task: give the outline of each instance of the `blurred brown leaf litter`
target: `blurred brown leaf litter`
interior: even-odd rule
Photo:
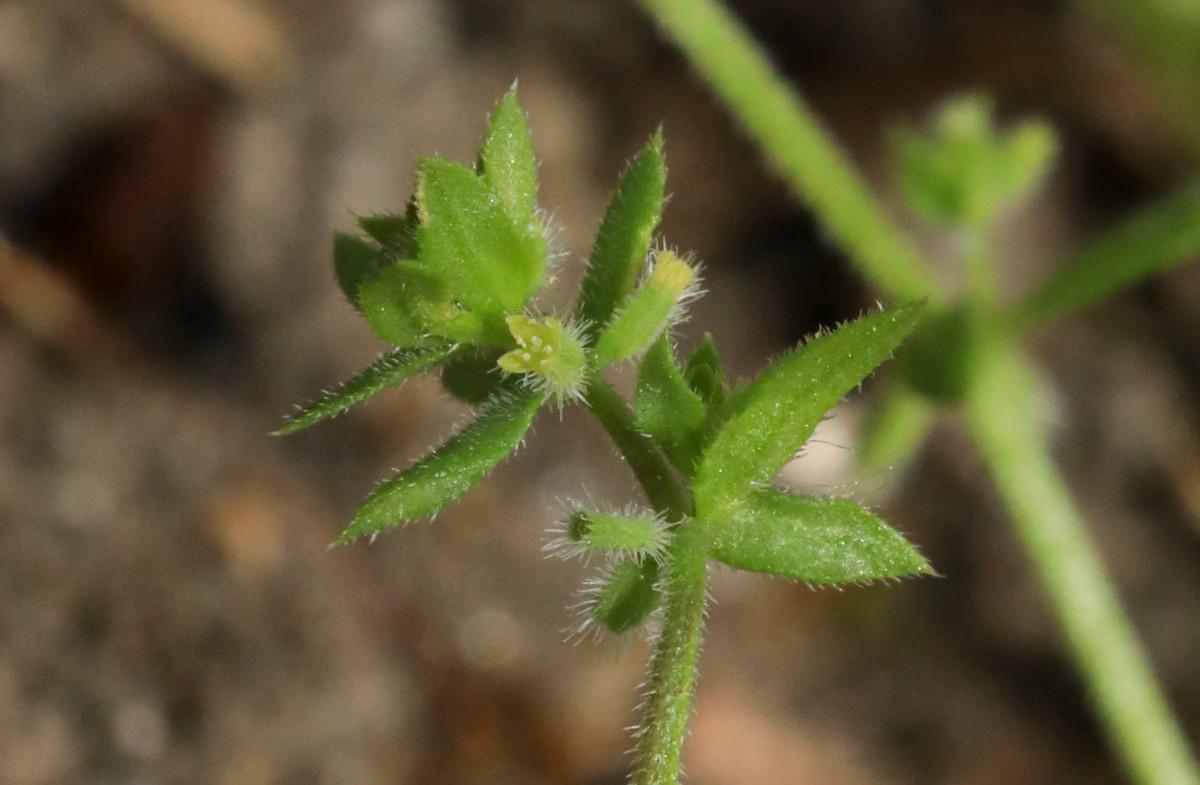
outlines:
[[[742,375],[817,325],[851,316],[873,299],[699,84],[632,6],[607,1],[365,0],[342,4],[238,0],[8,0],[0,9],[0,471],[0,783],[623,783],[644,644],[564,645],[579,566],[542,560],[540,546],[561,500],[585,486],[594,499],[619,506],[634,497],[626,472],[579,412],[539,420],[527,449],[439,519],[349,549],[325,550],[373,482],[432,446],[464,413],[429,379],[402,388],[328,426],[281,443],[266,436],[290,406],[365,365],[381,348],[338,295],[329,268],[329,233],[372,211],[399,209],[408,195],[415,153],[470,158],[491,105],[517,76],[541,161],[541,201],[562,227],[555,241],[572,255],[546,308],[564,306],[619,166],[663,121],[672,193],[663,234],[705,261],[709,288],[682,334],[691,346],[709,329]],[[859,410],[852,400],[828,426],[835,448],[809,450],[794,477],[874,502],[931,557],[945,579],[829,593],[718,571],[688,762],[689,783],[1123,783],[1100,739],[1024,559],[954,424],[948,422],[910,470],[856,479],[841,448],[853,448]],[[734,4],[886,193],[885,122],[920,116],[946,93],[969,86],[991,90],[1004,115],[1046,115],[1063,132],[1063,156],[1048,191],[1004,232],[1014,292],[1098,228],[1172,188],[1196,160],[1149,62],[1098,17],[1061,2],[842,3],[748,0]],[[1036,351],[1055,386],[1047,414],[1066,473],[1193,741],[1200,735],[1200,525],[1200,318],[1200,268],[1191,264],[1036,337]],[[921,234],[934,258],[946,249]]]

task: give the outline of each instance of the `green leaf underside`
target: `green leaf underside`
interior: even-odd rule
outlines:
[[[847,500],[814,498],[761,489],[753,492],[740,503],[732,519],[725,525],[717,527],[711,554],[716,560],[740,569],[780,576],[815,584],[837,584],[933,573],[926,560],[897,532],[858,504]]]
[[[274,435],[285,435],[293,433],[335,416],[355,405],[367,400],[389,387],[397,385],[443,361],[452,354],[454,348],[449,345],[418,349],[400,349],[386,353],[361,372],[329,391],[294,415]]]
[[[338,543],[347,543],[360,536],[435,513],[461,496],[518,447],[543,401],[543,396],[526,391],[521,394],[490,403],[482,410],[477,419],[453,436],[433,453],[378,487],[361,507],[348,527],[338,539]]]
[[[333,252],[335,276],[340,288],[347,298],[357,307],[359,290],[362,283],[376,273],[380,265],[380,249],[364,239],[348,233],[334,232]]]
[[[1032,325],[1064,312],[1089,305],[1153,273],[1200,256],[1200,183],[1194,183],[1160,203],[1122,223],[1083,250],[1069,266],[1054,275],[1015,312],[1021,324]]]
[[[668,339],[664,335],[654,343],[642,359],[636,384],[633,406],[638,427],[655,438],[675,465],[687,472],[695,458],[684,446],[692,435],[706,420],[706,410],[701,397],[688,386],[676,362]]]
[[[524,113],[518,103],[514,87],[500,102],[492,115],[480,155],[481,171],[514,223],[519,227],[531,224],[534,220],[537,186],[537,167]]]
[[[466,308],[488,314],[517,313],[541,282],[545,266],[544,240],[539,232],[531,232],[528,226],[516,226],[499,198],[485,180],[460,163],[439,158],[422,158],[419,163],[417,182],[417,203],[420,225],[418,232],[419,262],[432,274],[447,282],[453,298]]]
[[[638,626],[658,607],[661,597],[657,586],[660,569],[656,561],[648,559],[639,562],[631,557],[617,564],[602,587],[598,591],[591,606],[590,616],[592,621],[603,626],[615,634],[621,634]]]
[[[914,327],[924,303],[915,303],[889,311],[871,314],[814,338],[781,358],[749,385],[736,391],[727,405],[730,414],[703,451],[693,485],[698,517],[719,522],[727,517],[727,509],[754,487],[766,484],[801,449],[827,411],[885,360]]]
[[[683,373],[689,387],[697,393],[708,408],[716,408],[724,404],[727,396],[727,388],[725,384],[722,367],[711,334],[706,334],[704,340],[689,358],[685,366]]]
[[[580,295],[579,314],[588,326],[590,337],[594,338],[611,318],[615,310],[633,290],[651,244],[652,233],[660,221],[663,207],[666,172],[662,151],[662,138],[660,133],[654,136],[646,147],[629,163],[609,204],[597,235]]]

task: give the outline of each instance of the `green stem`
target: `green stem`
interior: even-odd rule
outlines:
[[[1113,744],[1137,782],[1146,785],[1198,785],[1200,775],[1183,736],[1153,677],[1152,670],[1049,455],[1031,415],[1035,410],[1033,377],[1012,346],[992,344],[981,347],[967,403],[971,429],[1028,551],[1038,566],[1073,653]]]
[[[876,287],[903,302],[941,295],[920,258],[874,200],[849,160],[798,95],[774,69],[764,53],[743,27],[721,4],[712,0],[638,0],[721,97],[786,179],[796,196],[807,205],[864,274]]]
[[[635,785],[678,785],[682,751],[693,702],[697,663],[703,625],[709,545],[709,529],[694,519],[675,526],[665,565],[663,623],[651,660],[638,740]],[[588,388],[587,403],[616,444],[640,482],[652,505],[671,520],[682,521],[694,513],[692,502],[654,441],[636,427],[631,410],[612,388],[597,377]]]
[[[667,460],[651,436],[636,428],[633,415],[628,406],[609,385],[596,377],[589,385],[586,395],[586,403],[613,440],[643,488],[652,506],[673,521],[678,521],[693,513],[692,503],[686,492],[677,481]]]
[[[695,521],[681,525],[673,537],[666,568],[663,626],[652,656],[637,747],[637,760],[634,781],[637,785],[678,785],[682,747],[693,705],[698,656],[702,634],[706,588],[709,529]]]

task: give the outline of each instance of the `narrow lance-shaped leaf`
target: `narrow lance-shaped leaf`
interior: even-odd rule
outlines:
[[[447,282],[455,299],[468,309],[484,313],[498,314],[519,311],[541,282],[545,267],[545,241],[540,233],[515,224],[490,186],[474,172],[457,162],[439,158],[422,158],[418,167],[416,202],[420,225],[418,231],[419,262],[433,275]]]
[[[543,399],[540,395],[525,393],[487,405],[477,419],[450,439],[430,455],[377,488],[359,510],[337,542],[346,543],[360,536],[434,513],[458,498],[479,481],[505,457],[518,447]]]
[[[656,439],[670,459],[683,470],[689,471],[694,457],[684,446],[692,434],[705,422],[706,412],[701,396],[688,387],[676,362],[668,339],[664,335],[653,344],[641,361],[633,402],[636,425]]]
[[[662,135],[659,131],[628,165],[610,202],[598,232],[582,287],[578,312],[589,328],[591,337],[595,337],[609,320],[618,306],[632,292],[651,244],[652,233],[660,221],[663,207],[666,172],[662,149]]]
[[[369,399],[388,387],[395,386],[443,361],[452,354],[453,348],[448,345],[428,348],[395,350],[385,354],[361,372],[325,394],[290,418],[288,423],[274,433],[278,435],[290,434],[337,415],[355,405]]]
[[[537,167],[524,113],[517,101],[515,84],[513,89],[502,99],[493,112],[480,154],[480,170],[513,221],[520,227],[530,226],[534,231],[540,231],[534,214],[537,188]]]
[[[1127,220],[1089,245],[1065,268],[1054,275],[1026,301],[1015,309],[1013,317],[1017,325],[1028,328],[1062,313],[1089,305],[1154,273],[1200,256],[1200,183],[1194,183],[1160,203]]]
[[[363,282],[374,276],[380,266],[380,249],[361,237],[341,232],[334,232],[333,252],[335,275],[340,288],[350,302],[358,307],[359,289]]]
[[[918,302],[889,311],[871,314],[813,339],[783,357],[748,386],[737,391],[728,404],[732,413],[705,448],[693,482],[698,517],[715,522],[726,518],[728,508],[754,486],[766,483],[801,449],[827,411],[886,359],[912,329],[924,306]]]
[[[910,543],[881,520],[854,502],[838,499],[820,499],[760,489],[745,497],[731,520],[715,528],[712,557],[733,567],[813,583],[825,584],[864,581],[918,574],[933,574],[932,568]]]

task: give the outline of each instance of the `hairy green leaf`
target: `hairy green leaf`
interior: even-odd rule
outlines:
[[[590,337],[595,337],[608,322],[617,308],[633,290],[650,247],[652,234],[661,219],[666,175],[661,130],[650,141],[628,165],[609,204],[597,235],[580,295],[579,315],[589,327]]]
[[[1200,183],[1194,183],[1156,205],[1118,225],[1085,248],[1070,264],[1053,276],[1014,312],[1014,319],[1020,326],[1029,327],[1068,311],[1087,306],[1158,271],[1200,257]]]
[[[693,482],[698,517],[708,520],[721,520],[752,487],[768,482],[803,446],[825,413],[891,354],[917,322],[924,305],[917,303],[869,315],[814,338],[783,357],[748,386],[738,390],[727,405],[731,412],[704,451]]]
[[[469,310],[495,315],[520,311],[525,301],[539,286],[545,270],[545,244],[541,234],[515,224],[500,200],[483,178],[459,163],[439,158],[422,158],[418,168],[416,201],[420,224],[418,231],[419,262],[432,274],[446,281],[454,299]]]
[[[810,583],[826,584],[864,581],[918,574],[933,574],[933,570],[912,545],[880,519],[857,504],[847,500],[814,498],[761,489],[753,492],[741,502],[732,518],[726,524],[716,526],[711,554],[717,560],[739,569],[781,576]]]
[[[700,396],[688,387],[676,362],[668,339],[664,336],[658,339],[645,354],[640,365],[633,401],[636,425],[655,438],[673,463],[685,471],[690,471],[694,456],[686,447],[692,435],[706,420],[706,409]]]
[[[689,387],[697,393],[709,409],[718,408],[725,403],[728,391],[724,380],[723,371],[711,334],[706,334],[704,340],[688,359],[683,373]]]
[[[476,420],[461,430],[430,455],[378,487],[361,507],[348,527],[339,538],[338,543],[347,543],[360,536],[435,513],[462,495],[519,446],[537,410],[543,401],[542,396],[524,392],[519,395],[500,399],[485,406]]]
[[[337,415],[355,405],[369,399],[388,387],[395,386],[443,361],[452,354],[453,349],[448,345],[427,348],[394,350],[383,355],[363,371],[331,390],[290,418],[286,425],[273,433],[280,435],[290,434]]]
[[[659,605],[661,598],[657,585],[660,570],[658,562],[652,559],[637,560],[630,558],[617,564],[597,592],[590,606],[590,621],[603,626],[613,633],[622,634],[641,624]]]
[[[364,239],[348,233],[335,232],[333,248],[335,275],[340,288],[347,298],[357,307],[360,287],[364,281],[375,275],[380,266],[380,257],[381,249]]]
[[[480,170],[515,224],[520,227],[532,226],[534,232],[541,231],[534,214],[537,189],[537,167],[524,113],[517,101],[515,85],[497,106],[492,115],[480,154]]]

